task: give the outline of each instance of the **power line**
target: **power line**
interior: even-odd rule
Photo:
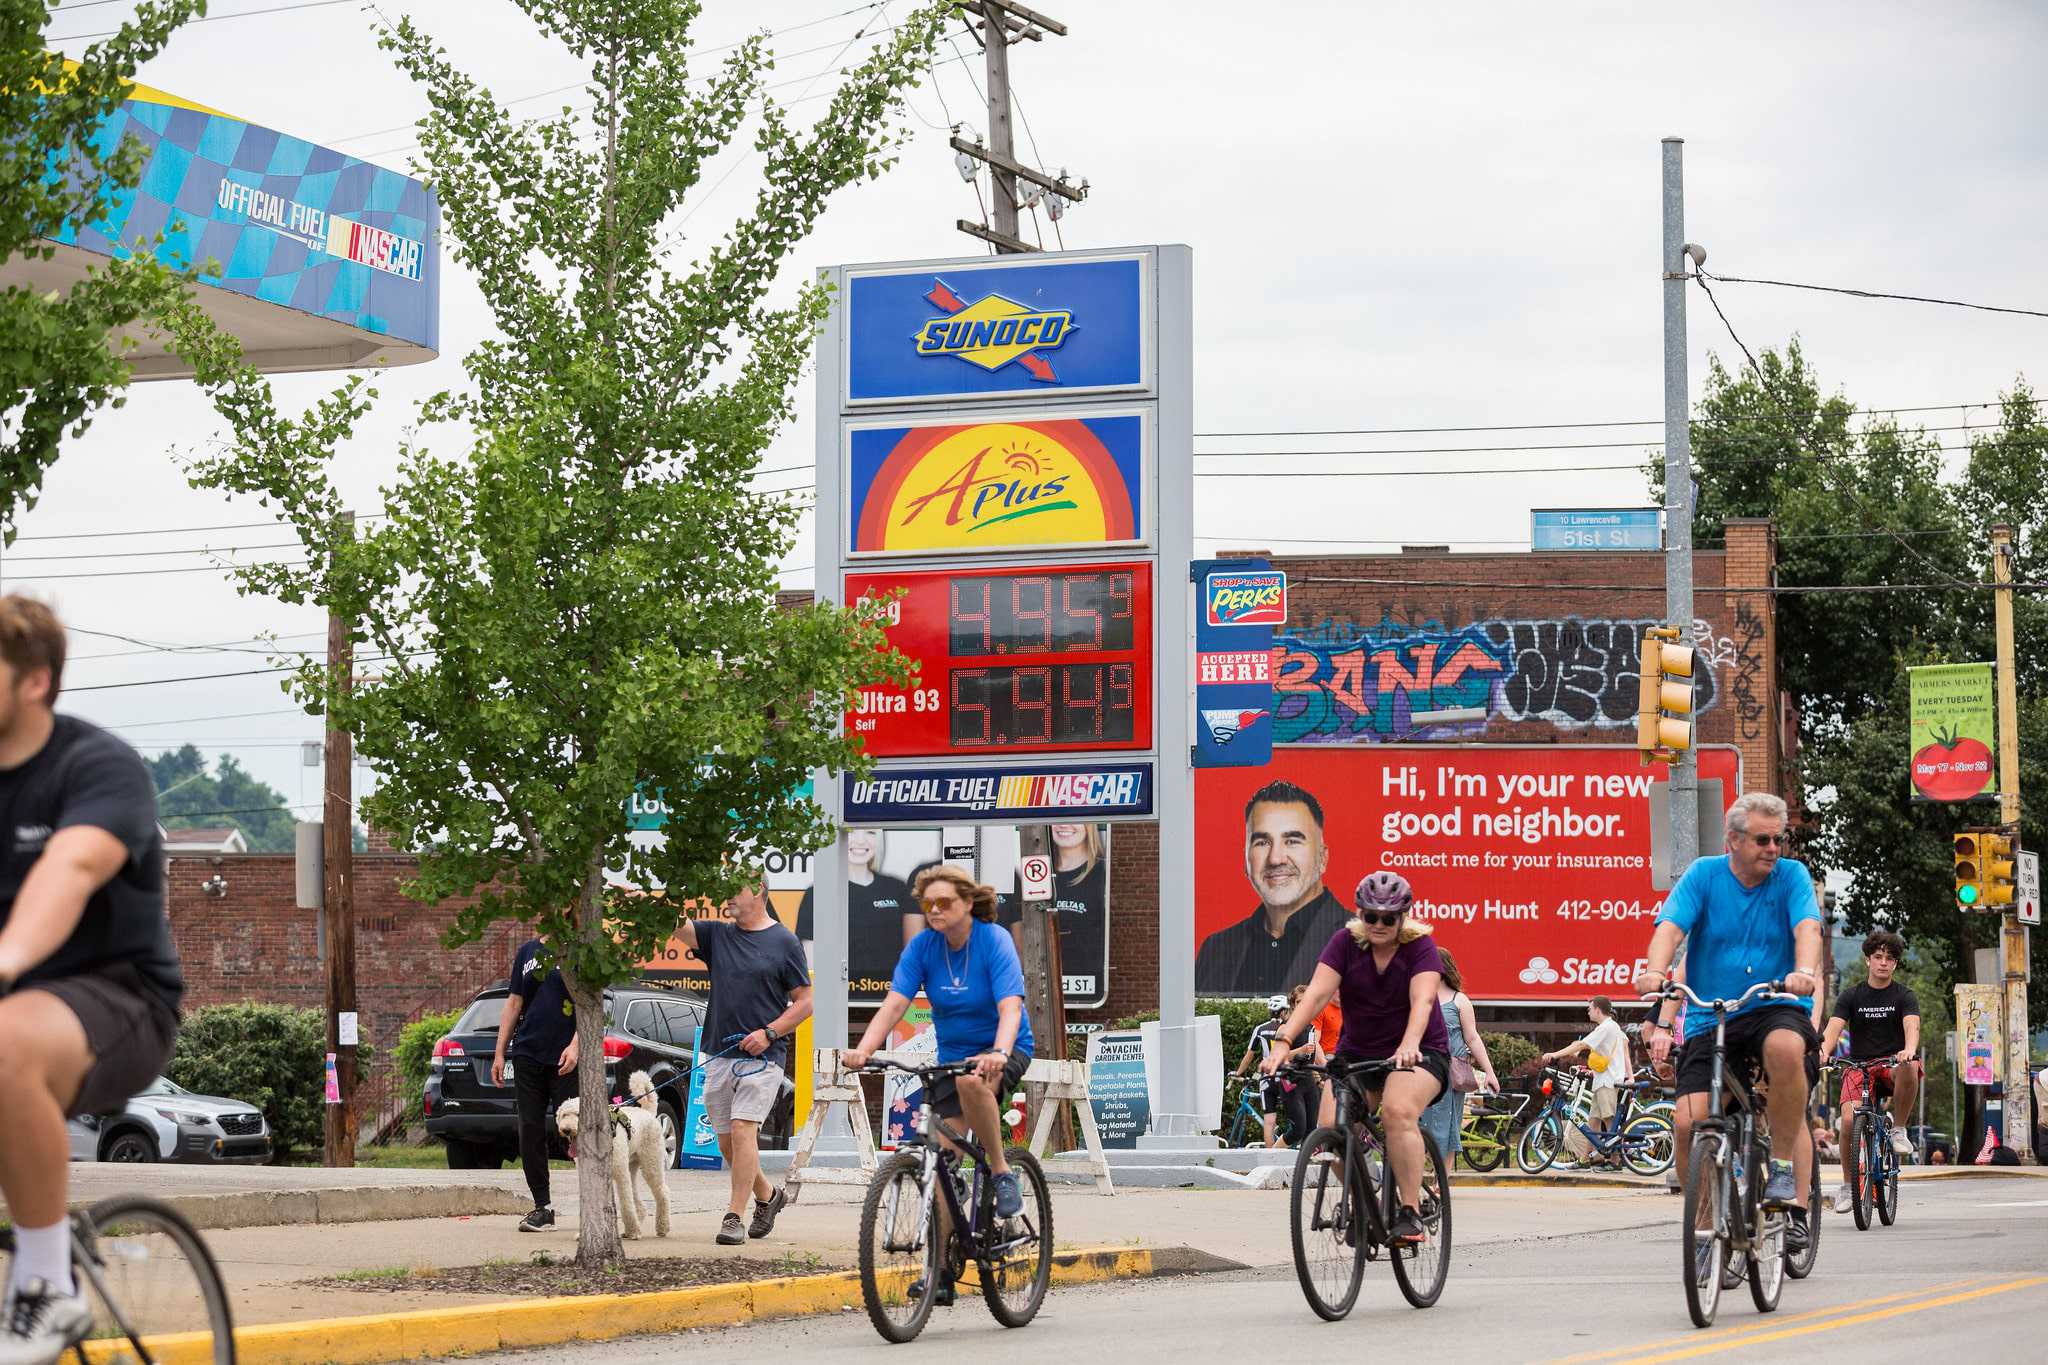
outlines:
[[[1534,430],[1562,430],[1619,427],[1664,427],[1663,419],[1525,423],[1483,426],[1435,426],[1365,429],[1295,429],[1264,431],[1196,431],[1195,437],[1263,437],[1437,434]],[[1858,408],[1858,415],[1907,413],[1965,408],[2001,406],[2001,400],[1883,408]],[[1964,428],[1936,428],[1952,430]]]
[[[300,664],[197,675],[148,679],[83,686],[68,686],[63,689],[65,693],[86,692],[251,676],[268,675],[298,671]],[[374,656],[353,660],[354,665],[392,662],[395,656]],[[404,657],[411,658],[434,652],[430,650],[408,652]]]
[[[5,563],[9,570],[16,564],[74,561],[79,560],[109,560],[164,557],[201,554],[229,554],[277,549],[303,549],[301,543],[297,541],[250,546],[194,547],[180,549],[29,556],[9,559]]]
[[[1486,582],[1469,579],[1426,579],[1304,575],[1291,581],[1307,584],[1346,585],[1409,588],[1463,588],[1482,587],[1489,591],[1596,592],[1664,594],[1663,584],[1637,584],[1566,582]],[[2018,591],[2048,593],[2048,582],[2011,583],[1972,583],[1953,579],[1950,583],[1724,586],[1695,586],[1695,593],[1734,595],[1754,594],[1775,596],[1884,594],[1907,592],[1938,593],[1959,591],[1986,592],[2010,587]]]
[[[251,637],[223,642],[198,644],[168,644],[152,642],[121,634],[74,627],[66,627],[72,633],[117,640],[144,646],[140,649],[84,655],[67,655],[66,664],[111,658],[132,657],[155,653],[188,653],[237,652],[273,654],[278,651],[267,649],[248,649],[239,647],[259,643],[263,637]],[[318,638],[325,636],[324,631],[276,637],[280,640]]]
[[[1728,276],[1709,273],[1700,268],[1697,273],[1703,279],[1710,278],[1718,282],[1749,284],[1837,294],[1869,299],[1905,301],[2005,314],[2048,318],[2048,311],[2007,306],[1989,305],[1943,298],[1767,279]]]
[[[306,712],[297,708],[283,708],[255,712],[235,713],[157,721],[146,721],[127,723],[102,723],[105,728],[112,730],[129,730],[191,724],[199,724],[225,720],[252,718],[264,718],[287,715],[308,716]]]
[[[296,0],[296,3],[274,6],[270,8],[191,18],[179,27],[303,10],[322,8],[347,3],[360,3],[360,0]],[[49,37],[45,41],[52,44],[119,35],[123,29]]]
[[[7,575],[11,579],[18,578],[25,581],[45,581],[162,575],[202,572],[222,572],[238,569],[269,567],[301,568],[307,566],[312,561],[267,561],[249,564],[206,565],[184,567],[161,567],[142,569],[79,573]]]

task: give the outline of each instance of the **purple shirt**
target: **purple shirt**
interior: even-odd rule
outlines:
[[[1391,1056],[1399,1047],[1410,1018],[1410,981],[1418,973],[1441,973],[1441,958],[1433,939],[1426,935],[1398,947],[1383,973],[1375,964],[1371,948],[1358,946],[1346,928],[1333,935],[1318,959],[1340,975],[1339,998],[1344,1022],[1337,1052],[1352,1057],[1378,1059]],[[1449,1053],[1448,1032],[1433,995],[1420,1042],[1422,1049]]]

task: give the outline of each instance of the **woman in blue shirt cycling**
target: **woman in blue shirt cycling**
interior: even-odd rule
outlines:
[[[940,1063],[976,1059],[975,1073],[937,1080],[929,1098],[936,1112],[948,1118],[964,1117],[988,1158],[999,1217],[1012,1217],[1022,1209],[1022,1191],[1006,1157],[999,1115],[999,1098],[1012,1092],[1032,1058],[1033,1037],[1024,1008],[1024,978],[1016,949],[1008,932],[995,924],[996,892],[955,865],[936,865],[919,873],[913,889],[928,925],[907,944],[896,967],[889,992],[856,1047],[842,1054],[847,1067],[863,1067],[921,991],[930,1001]],[[938,1138],[958,1151],[941,1124]]]

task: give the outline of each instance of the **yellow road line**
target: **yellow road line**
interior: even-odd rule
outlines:
[[[1969,1290],[1933,1299],[1828,1320],[1804,1326],[1760,1332],[1720,1342],[1704,1344],[1659,1355],[1634,1358],[1628,1365],[1651,1365],[1812,1334],[1946,1306],[2012,1291],[2048,1284],[2048,1276],[2037,1276]]]
[[[1641,1352],[1667,1347],[1697,1344],[1768,1329],[1785,1323],[1799,1322],[1956,1289],[1981,1282],[1983,1276],[1956,1280],[1915,1290],[1896,1292],[1881,1296],[1764,1320],[1749,1321],[1706,1331],[1566,1357],[1553,1361],[1550,1365],[1586,1365],[1591,1362],[1619,1359]]]

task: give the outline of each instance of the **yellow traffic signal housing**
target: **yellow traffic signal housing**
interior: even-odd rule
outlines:
[[[1976,829],[1955,834],[1952,841],[1955,893],[1958,904],[1965,910],[1994,909],[2012,905],[2015,893],[2014,837],[2010,831],[1999,829]]]
[[[1645,631],[1639,663],[1639,699],[1638,750],[1644,764],[1654,759],[1674,764],[1693,744],[1693,648],[1676,643],[1682,636],[1676,627],[1654,627]]]
[[[1983,891],[1979,861],[1981,831],[1966,831],[1952,836],[1952,856],[1955,896],[1959,905],[1966,910],[1975,910],[1981,902]]]

